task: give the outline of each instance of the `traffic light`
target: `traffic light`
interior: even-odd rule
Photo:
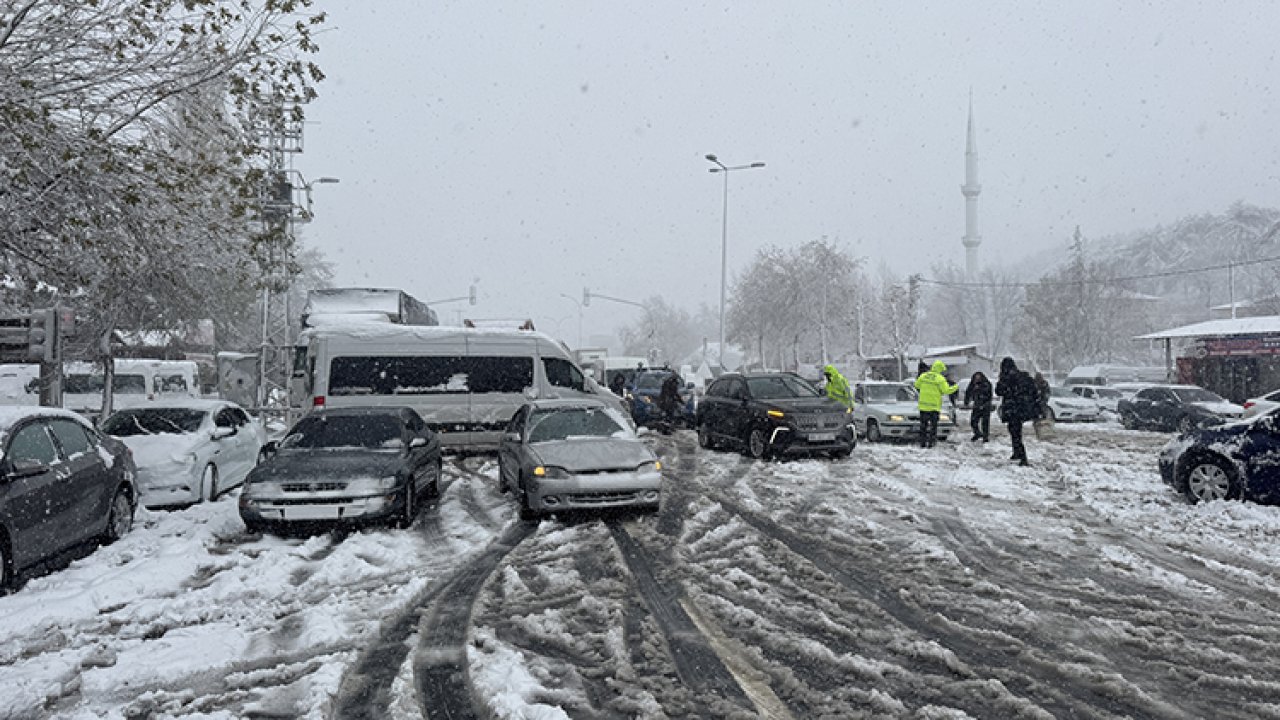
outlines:
[[[28,357],[32,360],[44,362],[53,362],[59,359],[57,350],[59,345],[58,326],[58,312],[53,309],[34,310],[31,314],[28,329]]]

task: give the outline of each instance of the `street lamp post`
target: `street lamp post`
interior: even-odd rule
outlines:
[[[583,306],[581,302],[575,298],[565,293],[559,293],[560,296],[571,301],[577,306],[578,314],[577,348],[578,350],[582,349],[582,332]]]
[[[766,166],[764,162],[755,162],[750,164],[735,166],[726,166],[719,160],[715,154],[709,154],[704,157],[716,166],[708,170],[713,173],[719,172],[724,174],[722,224],[722,253],[719,316],[719,336],[718,359],[721,370],[725,369],[724,359],[725,351],[725,312],[727,277],[727,224],[729,175],[730,171],[758,168]]]

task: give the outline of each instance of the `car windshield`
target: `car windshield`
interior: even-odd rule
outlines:
[[[530,420],[529,443],[537,443],[563,440],[573,437],[626,437],[628,434],[621,423],[605,408],[581,408],[558,408],[535,411]]]
[[[1079,396],[1068,389],[1063,387],[1050,387],[1050,393],[1051,397],[1078,398]]]
[[[397,449],[404,446],[399,418],[391,415],[329,415],[321,413],[300,420],[281,442],[280,448],[339,449],[361,448],[366,449]]]
[[[206,415],[205,411],[187,408],[147,408],[125,410],[115,413],[104,422],[102,430],[110,435],[121,437],[158,434],[189,434],[197,431]]]
[[[668,373],[645,373],[637,376],[635,383],[636,389],[660,389],[662,384],[669,375]]]
[[[872,404],[900,402],[908,402],[916,399],[916,394],[914,390],[901,385],[893,384],[885,384],[881,385],[863,385],[863,392],[864,402]]]
[[[1213,403],[1226,402],[1224,398],[1210,391],[1200,388],[1177,388],[1172,391],[1180,401],[1188,403],[1200,403],[1211,402]]]
[[[1123,397],[1123,393],[1115,389],[1101,388],[1095,391],[1099,397],[1115,399]]]
[[[779,375],[768,377],[750,378],[746,380],[751,396],[756,399],[775,399],[816,397],[821,394],[814,386],[801,378],[790,375]]]

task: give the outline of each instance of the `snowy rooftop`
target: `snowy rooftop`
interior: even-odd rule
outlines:
[[[1203,337],[1229,337],[1274,334],[1280,334],[1280,315],[1272,315],[1244,318],[1211,320],[1138,336],[1134,338],[1138,340],[1194,338]]]

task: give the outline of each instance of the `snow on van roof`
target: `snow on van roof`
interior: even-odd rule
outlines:
[[[325,324],[304,329],[299,337],[300,343],[311,337],[344,337],[363,340],[402,339],[436,340],[465,337],[485,337],[517,339],[543,340],[559,347],[560,343],[550,336],[538,331],[478,327],[406,325],[388,322],[370,321],[366,316],[332,315],[326,317]]]

